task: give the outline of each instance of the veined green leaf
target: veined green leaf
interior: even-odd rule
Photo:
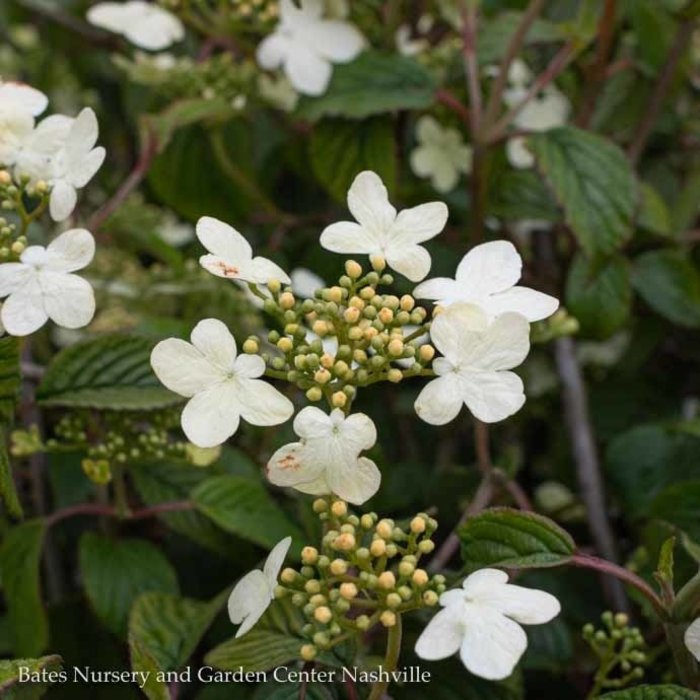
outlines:
[[[615,691],[601,696],[601,700],[700,700],[700,693],[679,686],[671,685],[643,685],[623,690]]]
[[[35,659],[22,659],[0,660],[0,696],[5,700],[37,700],[44,695],[50,686],[50,682],[21,680],[20,672],[30,675],[40,673],[44,677],[48,674],[57,673],[61,670],[62,660],[60,656],[51,655]]]

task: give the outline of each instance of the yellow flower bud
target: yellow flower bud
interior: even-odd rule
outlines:
[[[419,358],[422,362],[426,363],[432,361],[435,355],[435,348],[431,345],[426,344],[421,346],[418,351]]]
[[[334,408],[341,408],[345,406],[347,402],[347,395],[341,391],[338,391],[333,394],[331,398],[331,403]]]
[[[314,380],[319,384],[324,385],[329,382],[331,378],[331,374],[327,369],[323,368],[316,371],[314,375]]]
[[[5,186],[9,185],[12,181],[12,179],[10,173],[6,170],[0,170],[0,185]]]
[[[398,338],[393,338],[389,343],[387,347],[388,353],[394,357],[400,357],[403,353],[404,348],[404,344],[402,340]]]
[[[370,547],[370,551],[373,556],[378,557],[384,556],[386,553],[386,542],[382,539],[376,539],[372,541]]]
[[[250,354],[256,354],[259,350],[259,344],[257,340],[252,338],[248,338],[243,344],[242,348],[245,353]]]
[[[348,510],[347,503],[341,500],[338,500],[333,503],[331,507],[331,512],[337,517],[342,517],[346,515]]]
[[[328,322],[322,319],[314,321],[312,328],[313,332],[317,334],[319,337],[323,337],[328,334],[329,330],[330,330]]]
[[[321,588],[320,582],[316,579],[311,579],[306,582],[304,587],[307,593],[313,595],[319,593]]]
[[[349,307],[344,311],[343,316],[344,320],[348,323],[352,324],[357,323],[360,317],[360,309],[353,307]]]
[[[393,533],[394,525],[393,521],[387,519],[383,519],[376,525],[376,532],[382,539],[387,540],[391,538]]]
[[[295,304],[295,299],[294,295],[290,292],[285,292],[280,295],[279,299],[279,303],[280,307],[284,310],[288,310],[293,308]]]
[[[347,275],[353,280],[358,279],[362,276],[362,268],[360,264],[353,260],[347,260],[345,263],[345,270]]]
[[[290,352],[293,348],[293,343],[291,339],[286,337],[282,337],[277,343],[277,347],[283,352],[286,353]]]
[[[317,650],[315,646],[311,644],[304,644],[300,650],[300,655],[303,660],[307,661],[311,661],[315,658],[317,654]]]
[[[406,294],[401,297],[400,302],[400,309],[403,311],[410,311],[414,308],[415,304],[415,299],[410,295]]]
[[[374,520],[370,514],[363,514],[360,519],[360,526],[365,529],[368,530],[372,528],[374,524]]]
[[[315,513],[321,513],[325,512],[328,508],[328,504],[326,500],[321,498],[319,498],[313,501],[312,507]]]
[[[386,268],[386,261],[383,256],[377,255],[371,255],[370,260],[372,267],[375,272],[380,273]]]
[[[433,551],[435,547],[435,543],[430,540],[422,540],[418,545],[418,550],[423,554],[427,554]]]
[[[402,561],[399,565],[398,570],[400,575],[404,577],[411,576],[415,569],[415,567],[413,563],[406,561]]]
[[[331,355],[325,352],[320,358],[320,362],[321,366],[327,369],[332,368],[335,362],[335,358]]]
[[[378,311],[378,317],[381,322],[385,324],[389,324],[393,321],[394,315],[393,311],[389,308],[383,307]]]
[[[425,592],[424,591],[422,598],[424,603],[429,606],[435,606],[439,601],[439,597],[436,592],[430,590]]]
[[[361,311],[366,307],[366,303],[360,296],[354,296],[349,299],[348,304],[349,307],[357,309]]]
[[[387,380],[393,383],[399,383],[403,379],[403,375],[402,371],[397,368],[391,368],[387,373]]]
[[[318,387],[312,387],[306,391],[306,395],[307,399],[312,402],[317,402],[321,400],[323,396],[322,390]]]
[[[357,587],[354,583],[346,582],[340,585],[340,593],[341,597],[347,600],[352,600],[358,595],[358,591]]]
[[[272,294],[277,294],[280,292],[281,288],[281,282],[278,280],[269,280],[267,286],[268,288]]]
[[[412,577],[412,581],[415,585],[419,586],[423,586],[427,584],[429,579],[427,572],[423,569],[416,569],[413,573]]]
[[[396,580],[394,574],[390,571],[384,571],[378,578],[378,586],[384,589],[388,590],[394,588],[396,584]]]
[[[366,631],[369,627],[371,623],[370,618],[366,615],[361,615],[356,618],[355,622],[357,627],[361,631]]]
[[[301,556],[302,561],[304,564],[311,565],[315,564],[318,559],[319,553],[315,547],[307,546],[302,549]]]
[[[356,545],[356,540],[353,534],[347,533],[343,533],[335,539],[333,543],[334,548],[343,551],[349,551],[353,549]]]
[[[343,295],[343,291],[341,287],[335,286],[328,289],[328,300],[333,302],[340,303],[342,300]]]
[[[329,568],[331,572],[334,576],[339,576],[343,575],[347,572],[348,566],[347,560],[340,559],[334,559],[330,564]]]
[[[426,530],[426,526],[425,519],[419,516],[415,516],[411,521],[410,526],[411,531],[415,534],[422,534]]]
[[[43,180],[39,180],[36,184],[34,190],[35,188],[36,193],[40,194],[41,195],[45,194],[49,189],[47,182]]]
[[[386,603],[389,608],[395,609],[399,607],[403,602],[401,596],[397,593],[390,593],[386,598]]]
[[[288,567],[283,570],[280,575],[280,580],[284,583],[291,584],[296,580],[298,573],[293,569]]]
[[[382,613],[380,617],[380,621],[383,626],[388,628],[396,625],[397,619],[396,614],[392,611],[387,610]]]

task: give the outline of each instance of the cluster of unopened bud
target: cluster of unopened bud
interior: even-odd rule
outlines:
[[[646,643],[638,627],[630,627],[629,616],[625,613],[614,613],[607,611],[601,615],[602,626],[597,629],[590,623],[583,627],[582,636],[599,659],[599,669],[596,679],[600,688],[611,689],[622,688],[644,676],[644,665],[647,661]]]
[[[325,532],[319,547],[307,546],[302,551],[300,569],[284,568],[275,594],[279,597],[290,596],[292,604],[301,609],[307,621],[302,633],[310,640],[301,650],[302,659],[310,660],[321,650],[328,649],[354,633],[361,634],[378,624],[387,628],[396,626],[398,616],[408,611],[437,605],[441,593],[445,591],[445,578],[440,575],[431,576],[420,564],[421,557],[432,552],[435,546],[431,538],[437,527],[437,522],[425,513],[417,514],[404,528],[388,518],[380,519],[375,512],[357,515],[350,511],[345,501],[333,498],[318,498],[312,508],[324,525]]]
[[[426,310],[417,305],[412,295],[397,296],[378,292],[378,286],[393,284],[392,276],[384,272],[385,262],[380,258],[373,258],[371,271],[365,273],[361,265],[353,260],[346,261],[345,272],[336,285],[318,290],[313,299],[299,300],[290,289],[273,280],[268,286],[271,296],[264,301],[264,310],[279,320],[281,329],[270,331],[266,340],[276,348],[277,353],[262,353],[271,369],[306,392],[307,399],[314,402],[326,397],[334,408],[345,408],[355,398],[357,388],[380,381],[399,382],[406,377],[420,374],[433,359],[436,350],[426,340]],[[251,337],[242,345],[245,352],[258,353],[261,344],[259,338]]]
[[[531,343],[546,343],[559,337],[574,335],[579,331],[580,326],[579,321],[568,313],[566,309],[560,307],[552,316],[545,320],[532,324],[531,331]]]
[[[254,27],[261,23],[265,25],[279,16],[279,0],[226,0],[218,3],[219,21],[228,25],[237,26],[243,24],[249,29],[252,22]],[[191,13],[201,6],[206,16],[210,16],[211,10],[211,0],[158,0],[158,4],[172,12],[186,11]]]
[[[219,448],[208,450],[197,448],[189,443],[172,438],[170,432],[178,427],[178,412],[166,410],[152,413],[147,416],[135,413],[104,413],[97,422],[81,412],[71,413],[64,416],[54,425],[54,435],[45,442],[46,451],[64,451],[69,448],[84,451],[86,456],[82,463],[85,474],[96,483],[108,483],[112,477],[112,467],[137,462],[172,460],[186,461],[195,466],[207,466],[218,458]],[[18,444],[26,446],[26,439]]]
[[[22,176],[17,182],[8,170],[0,168],[0,209],[19,213],[21,218],[25,221],[29,218],[42,212],[47,201],[50,189],[47,183],[43,181],[32,183],[28,177]],[[0,218],[0,263],[17,261],[27,246],[27,238],[22,234],[17,236],[17,226],[4,218]],[[29,212],[25,208],[25,198],[40,200]]]

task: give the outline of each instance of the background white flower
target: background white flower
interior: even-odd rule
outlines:
[[[508,241],[493,241],[476,246],[464,256],[457,269],[455,279],[437,278],[427,280],[416,287],[414,297],[436,300],[440,306],[448,306],[457,302],[477,303],[490,318],[506,312],[515,312],[523,315],[530,321],[537,321],[548,317],[558,309],[559,301],[551,296],[525,287],[515,286],[522,274],[522,260],[514,245]]]
[[[376,465],[372,460],[359,456],[360,452],[371,448],[375,444],[377,435],[375,425],[368,416],[362,413],[352,414],[346,418],[342,410],[334,409],[330,415],[315,407],[309,406],[300,411],[294,421],[294,430],[302,441],[285,445],[274,453],[267,465],[268,479],[278,486],[291,486],[304,493],[315,495],[333,493],[354,504],[360,505],[373,496],[379,488],[381,475]]]
[[[87,281],[72,273],[85,267],[92,261],[95,249],[94,237],[85,229],[73,229],[63,233],[47,246],[30,246],[20,255],[20,262],[0,264],[0,297],[7,297],[2,307],[0,317],[8,335],[25,336],[37,330],[50,319],[60,326],[71,329],[79,328],[88,324],[94,315],[95,302],[93,289]]]
[[[433,117],[426,115],[419,120],[416,127],[416,135],[419,145],[411,152],[410,159],[411,166],[417,177],[430,178],[433,186],[438,192],[445,193],[449,192],[457,185],[461,173],[467,173],[471,172],[472,156],[472,149],[464,143],[461,133],[456,129],[442,127]]]
[[[91,7],[87,13],[87,19],[92,24],[121,35],[135,45],[146,50],[157,51],[164,49],[184,38],[185,33],[183,24],[175,15],[156,5],[138,0],[131,0],[127,2],[102,2]]]
[[[328,250],[338,253],[378,255],[386,259],[388,265],[414,282],[422,280],[430,271],[431,259],[427,250],[419,244],[432,238],[442,231],[447,221],[448,213],[446,205],[441,202],[431,202],[398,212],[389,202],[387,190],[379,176],[371,171],[362,171],[354,180],[349,190],[347,199],[349,208],[357,222],[337,222],[325,228],[320,239],[321,245]]]
[[[293,293],[299,297],[313,299],[316,291],[326,287],[326,282],[320,276],[305,268],[294,268],[290,273],[291,283]]]
[[[365,42],[361,33],[350,23],[337,19],[324,19],[324,5],[322,0],[301,0],[301,8],[297,7],[292,0],[280,0],[280,21],[273,34],[264,39],[257,49],[257,61],[264,69],[275,69],[281,66],[291,83],[301,94],[320,95],[325,92],[331,79],[333,63],[346,63],[353,60],[362,50]]]
[[[255,569],[241,578],[233,589],[228,601],[228,611],[231,621],[235,624],[241,624],[235,636],[240,637],[247,633],[257,622],[267,609],[274,598],[274,591],[281,568],[292,542],[292,537],[286,537],[277,544],[271,551],[266,560],[263,570]]]
[[[544,624],[558,615],[561,608],[558,600],[549,593],[509,584],[506,572],[494,569],[482,569],[470,575],[464,580],[462,589],[446,591],[440,598],[440,604],[444,607],[430,622],[417,641],[415,649],[417,656],[427,660],[440,660],[459,652],[461,660],[471,673],[489,680],[500,680],[510,676],[527,647],[527,637],[520,624]]]
[[[202,267],[216,276],[259,284],[265,284],[272,280],[277,280],[288,285],[291,281],[289,277],[278,265],[263,257],[253,257],[252,248],[245,238],[235,229],[229,225],[212,217],[201,217],[197,223],[196,230],[197,237],[210,254],[201,256],[199,261]]]
[[[432,425],[443,425],[456,418],[464,403],[476,418],[488,423],[502,420],[518,411],[525,402],[523,383],[519,376],[509,371],[523,362],[529,351],[529,323],[523,315],[512,313],[502,314],[490,323],[485,313],[477,306],[466,304],[456,304],[449,307],[432,322],[430,333],[432,342],[443,356],[435,359],[432,366],[437,376],[424,387],[414,404],[418,416]]]
[[[171,337],[158,343],[151,354],[151,364],[160,381],[169,389],[190,399],[183,410],[181,421],[183,430],[190,441],[200,447],[213,447],[223,443],[237,431],[241,418],[254,425],[263,426],[277,425],[290,418],[294,410],[292,402],[264,380],[257,379],[265,373],[265,363],[261,357],[252,355],[237,356],[236,341],[223,322],[215,319],[204,319],[192,330],[191,343]]]
[[[0,165],[10,167],[15,164],[23,147],[32,134],[34,127],[34,118],[43,112],[48,104],[48,98],[41,92],[25,84],[8,82],[0,82]]]

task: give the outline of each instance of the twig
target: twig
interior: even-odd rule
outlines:
[[[474,423],[475,452],[477,460],[477,465],[481,473],[484,475],[490,474],[492,470],[492,463],[490,449],[489,430],[488,425],[475,418]]]
[[[524,13],[516,30],[512,36],[500,63],[497,76],[494,81],[482,122],[487,125],[494,121],[499,111],[504,90],[506,86],[510,67],[520,51],[530,28],[541,12],[546,0],[531,0]]]
[[[696,26],[694,21],[686,20],[680,22],[672,46],[665,63],[659,75],[648,105],[644,112],[644,116],[640,123],[628,149],[628,155],[631,162],[636,165],[647,144],[649,138],[658,118],[680,60],[687,48]]]
[[[463,13],[463,52],[469,97],[469,111],[472,134],[472,138],[476,139],[480,129],[482,112],[482,99],[476,46],[478,22],[477,3],[469,0],[463,0],[466,4]]]
[[[576,358],[574,342],[569,336],[555,340],[555,353],[558,372],[562,384],[565,415],[574,457],[581,495],[587,510],[589,526],[598,552],[606,559],[615,562],[618,558],[614,535],[607,516],[605,494],[598,456],[588,408],[588,403],[581,369]],[[616,608],[621,611],[628,611],[629,605],[623,589],[616,580],[610,587],[609,592]]]
[[[107,504],[89,503],[78,504],[57,511],[50,515],[46,520],[47,527],[51,527],[64,520],[78,516],[89,515],[120,518],[125,520],[134,521],[156,517],[163,514],[185,511],[194,509],[194,504],[189,501],[177,501],[164,503],[121,514],[118,508]]]
[[[522,100],[518,103],[497,121],[495,125],[490,129],[485,137],[488,143],[493,143],[501,139],[510,125],[533,98],[546,87],[555,80],[558,75],[565,69],[575,52],[574,42],[570,41],[565,44],[553,58],[545,70],[531,84]]]
[[[444,88],[441,88],[436,91],[435,95],[437,100],[457,114],[464,123],[469,127],[471,123],[470,118],[470,110],[453,94],[448,90]]]
[[[156,136],[149,130],[145,130],[143,141],[139,158],[132,171],[115,193],[90,219],[88,223],[89,230],[95,234],[106,220],[121,206],[128,197],[140,184],[148,172],[157,153],[158,147]]]
[[[45,373],[46,369],[42,366],[29,361],[23,361],[21,364],[21,372],[23,377],[30,380],[37,381],[41,380]]]

